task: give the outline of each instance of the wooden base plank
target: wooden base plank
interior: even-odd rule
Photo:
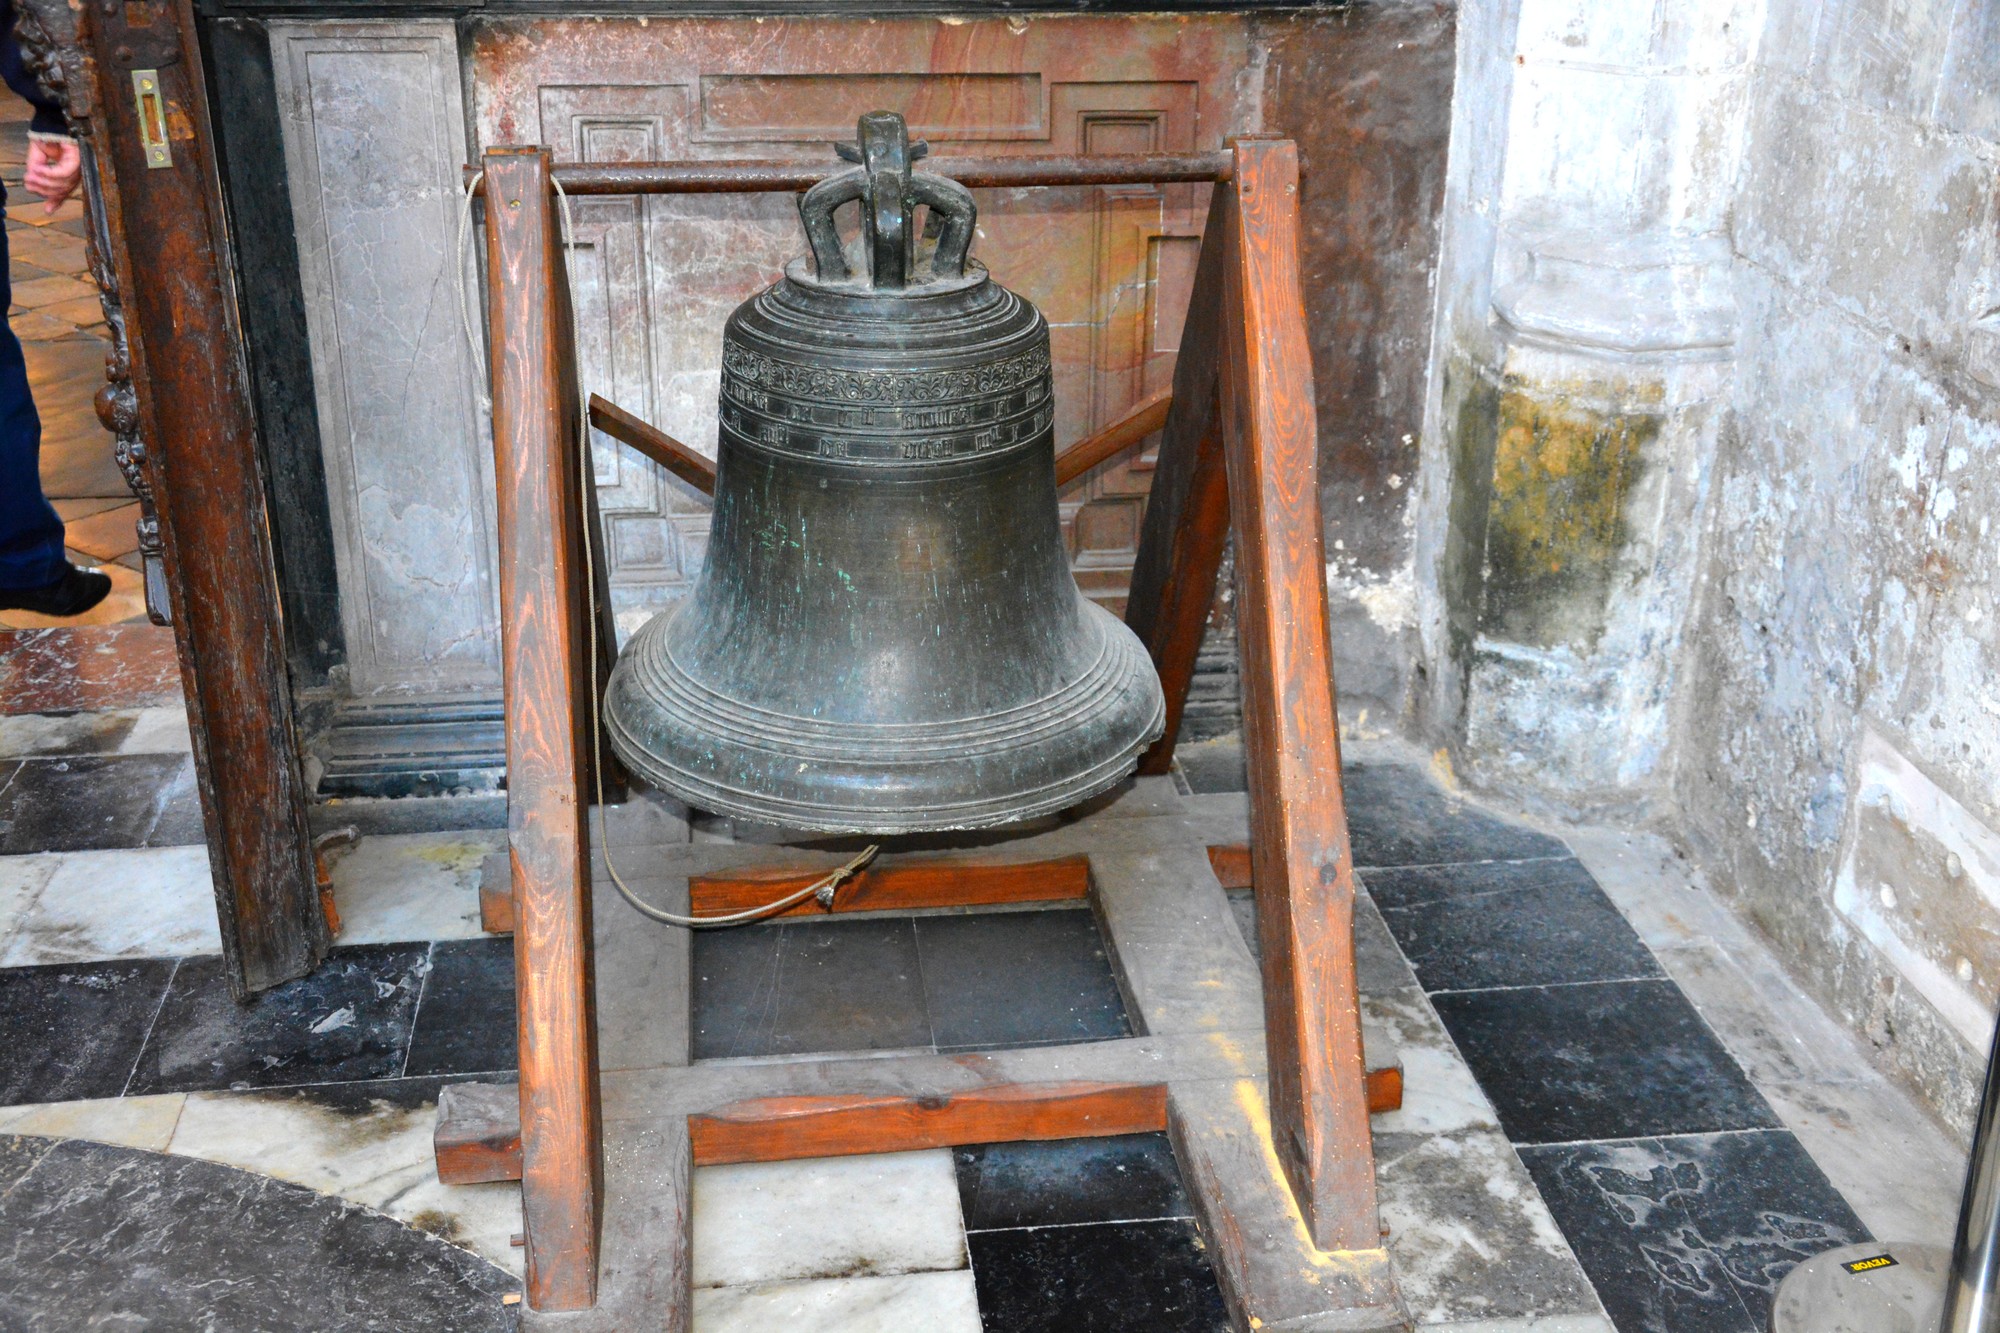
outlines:
[[[1240,890],[1252,888],[1250,847],[1246,844],[1218,844],[1207,847],[1207,854],[1215,875],[1225,890]]]
[[[665,1122],[686,1118],[698,1165],[899,1151],[923,1147],[1147,1132],[1164,1128],[1165,1083],[1122,1083],[1079,1079],[966,1085],[965,1061],[928,1056],[862,1061],[836,1056],[823,1060],[680,1070],[670,1094],[656,1099],[642,1092],[639,1120]],[[515,1085],[463,1084],[445,1088],[435,1137],[439,1179],[448,1185],[520,1178],[518,1098]],[[1177,1058],[1136,1040],[1134,1058],[1116,1061],[1120,1069],[1171,1073],[1186,1082],[1250,1076],[1250,1066],[1228,1067],[1213,1059]],[[1371,1113],[1394,1111],[1402,1105],[1403,1071],[1393,1064],[1370,1070],[1366,1082]],[[620,1104],[623,1079],[607,1078],[607,1122],[633,1123]],[[864,1073],[873,1087],[836,1096],[780,1091],[793,1086],[861,1085]],[[1062,1048],[1086,1060],[1098,1050]],[[769,1089],[773,1096],[734,1096]],[[1023,1062],[1022,1073],[1044,1072]],[[713,1110],[688,1110],[708,1102]]]
[[[1171,1087],[1169,1131],[1235,1327],[1269,1333],[1384,1333],[1409,1327],[1387,1255],[1374,1235],[1375,1247],[1327,1252],[1315,1243],[1272,1142],[1274,1125],[1267,1083],[1256,1079],[1175,1082]]]
[[[1372,1115],[1401,1110],[1404,1098],[1404,1074],[1400,1065],[1372,1068],[1366,1072],[1364,1081],[1368,1110]]]
[[[696,1166],[865,1154],[980,1143],[1091,1137],[1164,1130],[1166,1123],[1166,1086],[1077,1082],[1064,1084],[1008,1085],[944,1097],[846,1096],[765,1098],[735,1103],[688,1119]]]
[[[490,934],[511,935],[514,930],[514,915],[511,858],[505,850],[488,855],[482,862],[478,891],[482,930]]]
[[[462,1083],[445,1085],[440,1093],[434,1144],[439,1182],[452,1185],[519,1180],[522,1174],[519,1089],[517,1084]]]
[[[774,916],[985,905],[1078,899],[1088,896],[1090,880],[1088,857],[1077,855],[1036,861],[997,861],[925,859],[872,864],[840,885],[832,908],[823,908],[812,898]],[[693,875],[689,882],[690,901],[697,915],[711,915],[748,910],[811,884],[825,875],[828,869],[772,866],[743,869],[732,873]]]
[[[878,879],[870,906],[964,903],[964,883],[1005,870],[1000,857],[1070,865],[1064,896],[1096,894],[1110,952],[1130,960],[1120,967],[1147,1036],[1071,1046],[943,1055],[829,1054],[823,1058],[687,1063],[688,933],[643,922],[606,892],[596,914],[607,1168],[629,1150],[650,1163],[606,1209],[605,1302],[597,1311],[559,1316],[563,1328],[620,1328],[614,1308],[633,1325],[658,1326],[653,1311],[686,1309],[687,1266],[634,1264],[617,1279],[612,1230],[629,1225],[645,1246],[685,1245],[686,1171],[699,1164],[880,1151],[958,1143],[1157,1129],[1162,1085],[1168,1106],[1207,1087],[1248,1088],[1268,1106],[1264,1031],[1254,1005],[1257,977],[1218,887],[1241,880],[1247,824],[1241,795],[1155,798],[1137,789],[1116,803],[1005,842],[885,854],[872,873],[902,868],[907,880]],[[754,885],[763,902],[784,883],[802,884],[846,860],[853,847],[675,841],[663,834],[620,860],[626,878],[647,897],[672,910],[687,910],[694,881]],[[1310,1267],[1259,1279],[1249,1258],[1223,1250],[1217,1259],[1242,1271],[1223,1280],[1273,1314],[1289,1310],[1293,1328],[1378,1327],[1373,1294],[1350,1310],[1325,1297],[1257,1290],[1257,1282],[1337,1271]],[[514,1146],[490,1125],[442,1133],[439,1163],[448,1180],[494,1179]],[[1364,1093],[1374,1113],[1400,1106],[1403,1070],[1371,1029]],[[1175,979],[1199,962],[1233,1002],[1217,1009]],[[1366,1257],[1339,1260],[1336,1282],[1375,1293],[1378,1276]],[[1131,1089],[1147,1090],[1139,1107],[1120,1102]],[[494,1105],[503,1118],[512,1107],[509,1088]],[[1049,1108],[1051,1088],[1064,1092],[1065,1105]],[[671,1141],[682,1156],[654,1151]],[[1202,1168],[1185,1166],[1192,1187]]]

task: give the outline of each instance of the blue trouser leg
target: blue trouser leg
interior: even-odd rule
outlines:
[[[4,320],[0,320],[0,588],[42,587],[60,577],[65,561],[64,524],[43,494],[39,471],[41,424],[32,397],[21,343]],[[11,308],[11,283],[4,227],[0,227],[0,312]],[[4,206],[5,194],[0,190],[0,206]]]

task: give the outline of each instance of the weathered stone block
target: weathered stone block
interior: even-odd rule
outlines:
[[[1814,81],[1834,92],[1908,119],[1927,118],[1938,84],[1955,8],[1954,0],[1841,0],[1823,5],[1815,36]]]
[[[1644,451],[1660,434],[1659,385],[1636,385],[1632,403],[1601,405],[1602,384],[1532,384],[1510,379],[1500,397],[1494,450],[1493,491],[1487,526],[1483,632],[1516,643],[1545,647],[1566,644],[1588,653],[1603,632],[1607,598],[1629,536],[1627,510]]]
[[[1834,888],[1834,905],[1934,1007],[1972,1050],[1990,1042],[1996,999],[2000,994],[2000,834],[1905,758],[1889,739],[1871,727],[1863,733],[1855,774],[1846,852]]]
[[[1989,142],[2000,141],[2000,82],[1993,74],[2000,66],[2000,6],[1980,3],[1961,4],[1953,26],[1938,87],[1935,112],[1940,127],[1981,138]]]

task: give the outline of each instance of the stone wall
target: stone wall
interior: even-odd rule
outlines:
[[[1651,814],[1781,947],[1800,975],[1954,1126],[1969,1123],[2000,978],[2000,695],[1989,516],[2000,506],[1999,9],[1970,0],[1713,0],[1668,11],[1624,0],[1485,0],[1464,7],[1416,554],[1423,646],[1417,727],[1474,781],[1572,811],[1619,807]]]
[[[1263,126],[1297,140],[1301,152],[1302,276],[1306,292],[1318,412],[1320,475],[1334,656],[1342,721],[1352,735],[1392,730],[1408,710],[1417,642],[1411,556],[1417,469],[1452,97],[1455,6],[1429,3],[1358,4],[1334,14],[1262,16],[1255,31],[1263,79]]]
[[[1673,805],[1688,847],[1716,881],[1785,949],[1804,977],[1957,1127],[1970,1125],[2000,977],[2000,646],[1992,517],[2000,508],[2000,8],[1968,0],[1771,0],[1750,100],[1733,230],[1741,329],[1735,391],[1716,460],[1713,507],[1677,710]]]

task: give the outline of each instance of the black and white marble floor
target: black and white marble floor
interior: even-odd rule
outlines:
[[[0,1235],[33,1234],[0,1252],[0,1328],[19,1310],[62,1310],[28,1326],[204,1327],[178,1313],[212,1300],[217,1328],[509,1327],[519,1260],[517,1187],[437,1185],[429,1140],[440,1085],[511,1070],[512,949],[478,931],[476,878],[497,833],[368,836],[335,864],[341,943],[319,974],[237,1007],[220,982],[204,852],[177,833],[186,730],[145,713],[8,719],[0,727],[0,781],[69,795],[1,800],[0,884]],[[1357,927],[1368,1018],[1396,1034],[1406,1073],[1406,1105],[1374,1120],[1382,1209],[1405,1298],[1419,1326],[1440,1333],[1753,1333],[1776,1283],[1801,1256],[1870,1233],[1933,1241],[1948,1236],[1961,1163],[1955,1147],[1869,1066],[1856,1043],[1794,990],[1755,938],[1655,840],[1610,830],[1539,831],[1462,801],[1411,755],[1358,748],[1347,791],[1365,898]],[[696,1330],[1220,1329],[1227,1325],[1171,1153],[1161,1137],[1138,1137],[699,1169],[694,1182]],[[740,1060],[831,1049],[962,1049],[1123,1036],[1130,1024],[1089,912],[1053,910],[779,923],[697,939],[696,1056]],[[407,1271],[406,1319],[376,1324],[379,1275]],[[150,1317],[121,1295],[146,1263],[161,1302]],[[1189,769],[1197,786],[1228,786],[1236,769],[1209,753]],[[329,1325],[293,1313],[314,1296],[352,1314]],[[198,1217],[173,1212],[176,1181],[215,1204]],[[97,1304],[60,1305],[65,1287],[88,1274]],[[89,1244],[71,1243],[72,1208],[96,1217]],[[104,764],[145,759],[113,791]],[[1254,949],[1254,906],[1239,894],[1237,912]]]

